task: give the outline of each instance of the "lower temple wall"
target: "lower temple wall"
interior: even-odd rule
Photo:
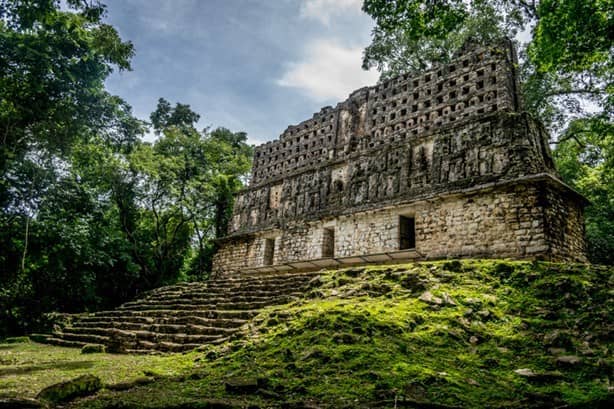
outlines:
[[[276,239],[272,264],[323,258],[324,228],[334,229],[334,258],[399,251],[399,216],[413,217],[415,221],[415,249],[420,258],[429,259],[456,257],[484,257],[539,258],[561,260],[584,261],[584,238],[582,234],[582,206],[563,199],[563,193],[540,184],[519,184],[512,186],[421,201],[410,204],[340,216],[332,219],[287,226],[280,230],[263,232],[246,237],[224,241],[214,259],[214,273],[238,271],[244,268],[264,266],[264,239]]]
[[[586,253],[585,228],[582,203],[575,197],[570,196],[567,192],[562,191],[549,187],[544,192],[544,203],[548,204],[545,211],[546,233],[550,249],[551,259],[578,262],[587,262]]]

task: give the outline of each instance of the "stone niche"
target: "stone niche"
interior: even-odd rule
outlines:
[[[283,184],[280,183],[273,185],[270,187],[269,196],[269,207],[272,209],[278,209],[280,205],[282,189]]]
[[[356,91],[335,107],[324,107],[310,119],[288,127],[281,137],[256,148],[250,185],[237,195],[227,237],[222,239],[214,263],[216,271],[234,271],[269,263],[280,264],[324,258],[338,258],[400,251],[400,237],[405,236],[405,243],[415,241],[414,253],[421,258],[480,256],[585,260],[583,218],[584,199],[560,181],[552,160],[544,127],[523,112],[518,90],[515,50],[509,40],[489,47],[467,47],[454,60],[419,74],[406,74]],[[269,234],[276,232],[273,246]]]
[[[342,193],[347,183],[348,168],[348,164],[343,164],[335,166],[331,169],[331,183],[330,190],[334,193]]]

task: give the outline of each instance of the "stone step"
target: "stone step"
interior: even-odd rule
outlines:
[[[155,347],[155,343],[153,348],[146,348],[134,349],[128,348],[123,351],[128,354],[139,355],[156,355],[161,353],[162,352],[156,350]]]
[[[261,288],[267,288],[272,289],[281,287],[282,288],[287,288],[290,286],[305,286],[312,278],[308,279],[295,279],[287,280],[265,281],[240,282],[224,284],[220,283],[211,283],[207,286],[202,288],[195,288],[188,291],[184,291],[183,293],[189,293],[206,290],[219,291],[219,290],[244,289],[251,289],[255,290]]]
[[[202,345],[226,337],[223,335],[202,335],[180,334],[158,333],[147,331],[132,331],[136,336],[138,341],[146,341],[153,342],[158,344],[162,342],[170,342],[178,344],[195,344]]]
[[[117,315],[110,316],[100,315],[94,315],[90,316],[82,317],[74,322],[82,326],[95,326],[103,327],[107,325],[111,325],[116,322],[126,322],[147,324],[151,324],[156,322],[156,318],[152,317],[139,316],[125,315],[121,316]]]
[[[109,339],[109,336],[97,335],[89,333],[81,334],[83,333],[78,333],[66,332],[64,331],[60,333],[53,333],[54,337],[59,338],[70,341],[76,341],[85,344],[91,343],[98,344],[106,344]]]
[[[228,289],[240,287],[266,286],[275,287],[280,285],[301,284],[308,283],[316,274],[296,274],[292,275],[281,275],[268,278],[257,277],[241,279],[234,279],[216,280],[191,286],[169,286],[143,293],[140,297],[147,296],[154,296],[166,294],[174,295],[183,294],[188,294],[194,291],[199,291],[207,289]]]
[[[51,337],[46,339],[45,343],[48,344],[58,346],[67,347],[78,348],[82,348],[82,347],[87,344],[83,342],[66,340],[61,338],[55,337]]]
[[[270,286],[246,287],[228,288],[230,287],[210,288],[205,288],[183,293],[169,293],[153,294],[143,297],[137,298],[128,302],[133,302],[141,300],[181,299],[190,299],[199,298],[206,299],[223,297],[223,298],[246,297],[266,297],[282,295],[293,293],[302,294],[307,286],[303,283],[289,283],[289,284]]]
[[[123,306],[145,301],[153,301],[157,302],[166,301],[176,301],[181,300],[196,303],[226,302],[231,302],[260,301],[282,297],[301,297],[306,292],[303,290],[294,288],[291,290],[287,290],[244,292],[238,292],[222,294],[201,293],[197,293],[176,297],[166,296],[155,298],[147,298],[130,301],[129,303],[122,304]]]
[[[179,283],[160,287],[150,290],[149,290],[144,293],[150,293],[175,289],[188,290],[192,288],[206,286],[207,282],[193,282],[189,283]]]
[[[123,316],[142,317],[154,318],[165,317],[178,317],[193,316],[212,319],[249,319],[259,313],[259,310],[219,310],[215,309],[195,310],[182,311],[180,310],[158,309],[144,310],[131,310],[121,309],[123,310],[105,311],[94,314],[97,318],[104,317],[108,319],[112,319]]]
[[[225,296],[207,297],[203,297],[199,295],[179,297],[150,299],[151,298],[132,301],[121,305],[119,308],[130,309],[130,307],[135,306],[154,303],[159,304],[176,305],[204,306],[222,304],[238,304],[253,303],[253,304],[269,302],[283,303],[287,300],[291,300],[300,296],[303,292],[280,292],[263,296],[235,296],[231,295]]]
[[[206,318],[195,316],[188,316],[190,315],[182,317],[168,317],[159,319],[159,324],[190,324],[221,328],[236,328],[245,324],[251,316],[248,318]]]
[[[159,324],[180,325],[184,325],[188,324],[219,328],[235,328],[241,326],[248,321],[244,319],[213,319],[194,316],[153,318],[149,317],[121,316],[117,317],[86,317],[77,321],[72,324],[82,327],[93,327],[104,328],[111,327],[122,324],[131,325],[154,325]]]
[[[136,347],[140,348],[138,349],[143,349],[156,350],[157,345],[156,342],[153,342],[141,339],[142,340],[138,340],[135,346]]]
[[[171,352],[176,349],[181,350],[193,349],[198,346],[209,343],[215,343],[228,338],[227,334],[211,335],[168,334],[145,331],[129,331],[135,335],[135,342],[130,343],[133,347],[143,346],[145,347],[155,345],[152,349]],[[108,345],[109,337],[101,335],[72,333],[71,332],[56,333],[56,337],[49,339],[49,343],[55,345],[75,347],[81,347],[86,344],[93,343]],[[167,343],[173,345],[188,345],[188,347],[183,349],[179,348],[169,348],[159,345]]]
[[[217,335],[227,336],[237,331],[238,328],[231,329],[187,324],[186,325],[168,324],[136,324],[132,323],[114,322],[115,325],[104,327],[97,327],[74,325],[63,329],[66,332],[77,334],[108,336],[112,333],[113,329],[120,329],[134,332],[137,331],[144,331],[163,334],[176,334],[199,335]]]
[[[244,294],[235,294],[235,293],[223,295],[217,294],[190,294],[179,296],[167,296],[152,298],[148,298],[132,301],[121,305],[123,306],[127,306],[136,304],[141,301],[156,302],[168,302],[180,300],[188,300],[193,303],[205,304],[209,303],[226,302],[250,302],[267,301],[273,298],[286,297],[298,297],[303,293],[299,291],[287,292],[277,291],[275,292],[269,292],[261,294],[253,295],[248,292]]]
[[[221,335],[226,336],[236,332],[240,328],[224,328],[187,324],[183,325],[171,324],[155,324],[149,327],[149,330],[160,333],[182,333],[190,335]]]
[[[163,352],[170,352],[174,353],[190,351],[202,346],[202,344],[189,344],[178,343],[167,341],[156,342],[144,341],[140,341],[132,348],[127,348],[123,351],[127,353],[140,354],[147,354]],[[216,340],[210,343],[218,343]]]
[[[212,284],[207,287],[207,290],[211,290],[227,292],[233,292],[238,290],[245,291],[256,291],[260,290],[269,291],[274,291],[290,289],[294,289],[298,287],[301,287],[307,284],[307,282],[298,282],[290,281],[292,282],[274,283],[252,283],[248,284],[226,285]]]
[[[311,271],[309,272],[300,272],[296,273],[290,272],[263,273],[249,274],[238,274],[230,276],[217,278],[209,281],[209,282],[224,283],[230,283],[239,281],[260,280],[275,280],[279,279],[282,280],[296,278],[310,278],[317,275],[321,275],[321,271]]]
[[[135,298],[153,297],[160,296],[168,294],[169,295],[176,295],[187,294],[191,292],[198,291],[202,291],[207,289],[206,284],[200,287],[196,287],[188,289],[177,289],[171,288],[160,291],[153,291],[141,294]]]
[[[183,344],[171,342],[158,342],[155,349],[164,352],[184,352],[192,350],[202,346],[202,344]]]
[[[249,310],[255,308],[261,308],[272,305],[279,304],[284,304],[290,301],[290,299],[286,297],[281,297],[278,299],[272,299],[264,301],[244,302],[223,302],[207,304],[192,303],[182,303],[182,304],[167,302],[142,301],[129,305],[123,305],[117,308],[120,310],[154,310],[158,309],[173,310],[181,310],[185,311],[192,310],[210,309],[233,310]]]
[[[112,328],[92,327],[87,327],[75,326],[73,323],[73,326],[64,327],[63,330],[64,332],[72,334],[90,335],[103,336],[107,337],[112,330]]]

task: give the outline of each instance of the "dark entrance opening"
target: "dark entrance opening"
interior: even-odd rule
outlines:
[[[411,249],[415,249],[415,220],[413,217],[399,216],[399,230],[400,250]]]
[[[264,265],[271,265],[273,264],[274,256],[275,243],[275,239],[265,239],[264,254]]]
[[[322,254],[322,258],[334,258],[334,243],[335,239],[334,234],[334,228],[323,228]]]

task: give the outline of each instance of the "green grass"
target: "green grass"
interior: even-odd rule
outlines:
[[[112,384],[143,376],[144,372],[157,374],[161,376],[174,376],[189,370],[193,368],[194,356],[189,354],[184,355],[162,356],[148,355],[144,356],[107,354],[81,354],[80,349],[59,347],[34,343],[5,343],[0,345],[0,397],[35,397],[40,390],[52,384],[72,379],[85,374],[92,374],[98,376],[106,384]]]
[[[472,408],[509,407],[605,407],[612,402],[610,379],[614,363],[608,329],[613,321],[612,295],[613,269],[605,267],[527,262],[467,260],[358,268],[326,272],[301,301],[266,309],[245,328],[242,339],[189,354],[164,357],[136,357],[107,355],[83,356],[76,351],[70,355],[83,361],[108,359],[107,363],[80,373],[106,374],[107,379],[116,376],[111,359],[126,365],[123,377],[133,376],[148,366],[168,375],[151,384],[122,392],[103,391],[95,397],[73,403],[73,408],[133,408],[206,407],[210,399],[221,399],[233,407],[278,407],[283,401],[286,406],[312,402],[328,408],[385,407],[409,407],[417,402]],[[257,393],[240,395],[226,393],[224,381],[232,377],[259,378],[267,384]],[[582,360],[579,364],[567,365],[556,361],[558,355],[576,355]],[[418,299],[426,290],[442,301],[441,306]],[[11,345],[26,352],[22,359],[30,359],[27,352],[46,347],[31,345]],[[539,376],[527,379],[513,371],[528,368]],[[33,375],[22,374],[21,382],[27,382]]]

